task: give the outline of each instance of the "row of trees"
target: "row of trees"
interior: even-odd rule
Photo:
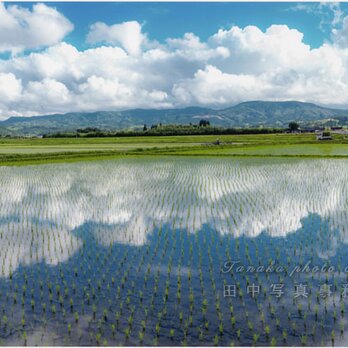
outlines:
[[[162,127],[162,123],[157,124],[151,125],[151,126],[149,129],[145,123],[143,127],[143,132],[147,132],[145,131],[156,129]],[[198,126],[201,127],[206,127],[210,126],[210,122],[211,121],[202,119],[199,123]],[[189,125],[191,127],[197,127],[197,125],[193,125],[191,122]],[[173,126],[171,125],[167,125],[164,127]],[[180,125],[175,125],[178,126]]]
[[[166,126],[154,128],[147,131],[135,131],[101,132],[80,133],[74,132],[48,134],[43,136],[46,138],[88,137],[109,137],[154,136],[165,136],[188,135],[227,135],[250,134],[263,134],[282,133],[286,130],[278,128],[228,128],[206,127],[201,127],[179,126],[175,125],[171,126]]]
[[[187,125],[177,124],[170,125],[154,124],[148,127],[145,123],[142,130],[103,131],[97,128],[90,127],[76,130],[76,132],[62,132],[46,135],[43,137],[51,137],[55,138],[60,137],[118,137],[141,136],[164,136],[187,135],[217,135],[252,134],[261,134],[282,133],[288,130],[295,131],[299,129],[299,124],[295,122],[291,122],[288,129],[282,128],[224,128],[211,126],[209,120],[201,119],[198,124],[193,124],[191,123]]]

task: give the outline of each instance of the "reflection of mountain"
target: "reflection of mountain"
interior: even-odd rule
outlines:
[[[311,213],[315,213],[328,220],[329,228],[336,228],[345,236],[348,219],[347,211],[348,199],[348,162],[341,160],[318,160],[286,161],[273,159],[266,162],[262,160],[188,159],[160,160],[122,160],[101,162],[19,167],[0,167],[0,245],[1,249],[0,260],[2,267],[1,274],[5,276],[16,269],[20,263],[29,263],[43,260],[51,265],[66,260],[82,245],[80,237],[75,237],[73,231],[87,223],[91,223],[92,231],[100,243],[107,246],[113,243],[123,243],[133,245],[143,245],[153,228],[168,223],[175,228],[184,228],[191,232],[199,229],[206,224],[222,233],[256,236],[264,230],[272,236],[282,236],[301,227],[301,220]]]

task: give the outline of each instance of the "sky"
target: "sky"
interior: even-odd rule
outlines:
[[[165,108],[195,106],[222,108],[250,100],[297,100],[341,108],[348,108],[348,3],[301,3],[289,2],[227,3],[150,2],[132,3],[122,2],[100,3],[88,2],[0,3],[0,120],[13,116],[29,116],[76,111],[87,112],[101,110],[120,110],[132,108]]]

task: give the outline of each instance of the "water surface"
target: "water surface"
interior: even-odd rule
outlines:
[[[347,279],[348,161],[341,159],[263,159],[162,158],[158,159],[123,159],[85,163],[56,164],[20,167],[0,167],[0,336],[2,345],[119,345],[252,345],[318,345],[345,344],[346,304],[344,289]],[[259,266],[266,268],[269,264],[283,268],[281,272],[254,271]],[[249,268],[248,272],[226,268],[234,262]],[[278,297],[272,291],[274,284],[281,284],[283,294]],[[227,289],[236,289],[236,295],[225,297]],[[299,272],[309,262],[310,271]],[[324,290],[332,291],[325,297]],[[304,290],[298,297],[298,288]]]

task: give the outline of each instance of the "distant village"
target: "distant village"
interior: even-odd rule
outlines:
[[[334,134],[348,135],[348,127],[344,126],[333,126],[329,127],[319,126],[300,126],[296,123],[294,122],[295,125],[289,124],[289,129],[285,132],[290,133],[315,133],[316,135],[317,140],[332,140]]]

